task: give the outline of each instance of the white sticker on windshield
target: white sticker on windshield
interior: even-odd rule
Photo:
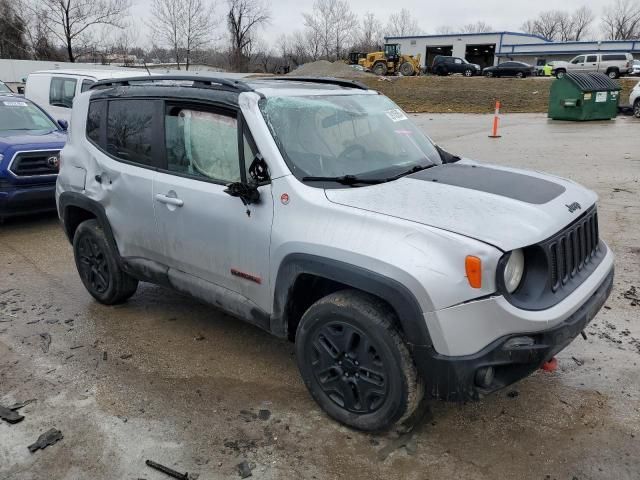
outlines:
[[[407,116],[399,109],[393,109],[385,111],[385,114],[394,122],[398,122],[403,120],[407,120]]]
[[[27,103],[26,102],[14,101],[5,101],[2,103],[6,106],[19,107],[26,107],[27,105]]]

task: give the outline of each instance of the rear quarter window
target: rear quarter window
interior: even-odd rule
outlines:
[[[154,166],[152,154],[152,146],[154,142],[154,124],[155,102],[151,100],[115,100],[108,103],[106,142],[106,151],[111,155],[122,160],[146,166]]]
[[[86,127],[86,135],[92,142],[101,147],[104,148],[104,142],[102,133],[103,133],[106,114],[106,101],[92,101],[89,106]]]

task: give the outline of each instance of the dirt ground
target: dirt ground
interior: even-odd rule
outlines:
[[[601,235],[616,253],[616,281],[610,300],[588,328],[588,341],[579,338],[558,356],[560,368],[554,373],[540,372],[475,404],[432,404],[432,414],[409,436],[361,434],[329,420],[311,400],[297,374],[293,346],[178,294],[145,283],[128,303],[117,307],[100,306],[86,293],[75,271],[71,250],[54,215],[14,220],[0,227],[0,405],[36,399],[19,411],[26,418],[13,426],[0,420],[0,480],[58,479],[62,480],[169,479],[144,465],[147,458],[206,479],[239,478],[235,465],[247,460],[256,479],[500,479],[638,479],[640,470],[640,303],[629,298],[632,287],[640,288],[640,121],[625,116],[610,122],[580,124],[551,122],[541,115],[505,115],[499,140],[486,138],[492,117],[477,115],[415,115],[415,119],[438,143],[454,152],[489,162],[525,167],[569,177],[598,191]],[[64,439],[32,454],[26,447],[52,426],[62,431]]]
[[[409,77],[366,77],[356,79],[379,91],[391,98],[407,111],[421,113],[425,112],[438,113],[490,113],[494,111],[496,101],[500,99],[503,113],[526,113],[547,112],[550,87],[553,79],[548,77],[536,77],[523,79],[507,78],[491,78],[477,77],[467,78],[458,75],[446,77],[429,76]],[[622,87],[620,104],[625,105],[628,101],[630,92],[640,79],[636,78],[624,78],[619,80]]]

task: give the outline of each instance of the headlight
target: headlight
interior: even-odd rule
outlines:
[[[509,293],[513,293],[519,286],[524,273],[524,255],[522,250],[518,249],[511,252],[508,260],[504,268],[504,284],[506,289]]]

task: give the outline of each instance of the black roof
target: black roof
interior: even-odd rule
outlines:
[[[601,73],[583,73],[567,72],[565,76],[568,80],[575,84],[581,91],[586,92],[609,90],[610,91],[617,91],[621,90],[620,84],[606,75]]]

